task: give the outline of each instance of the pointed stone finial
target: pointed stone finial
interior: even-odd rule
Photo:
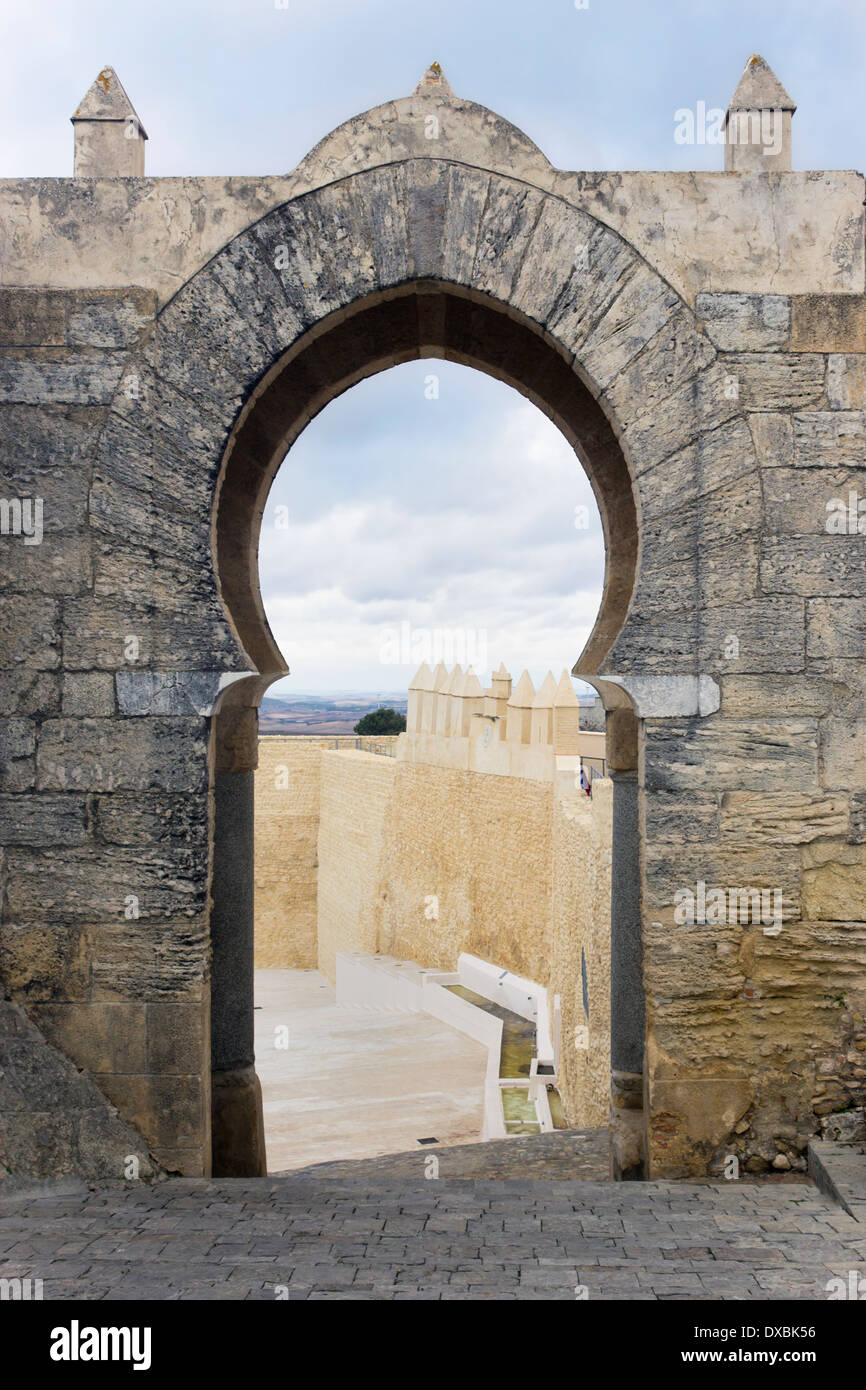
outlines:
[[[415,94],[421,94],[432,92],[445,96],[453,96],[452,90],[442,71],[440,64],[434,61],[428,68],[423,75],[415,90]]]
[[[528,744],[531,738],[531,725],[532,707],[536,692],[528,672],[524,670],[507,703],[506,739],[513,742]]]
[[[485,700],[484,713],[496,717],[504,721],[507,716],[507,703],[511,695],[512,679],[503,662],[500,662],[499,668],[491,674],[491,686],[485,693]]]
[[[451,735],[455,706],[459,707],[459,693],[462,688],[463,674],[461,666],[458,662],[454,668],[447,684],[439,697],[437,711],[436,733],[446,737]]]
[[[472,715],[483,713],[484,701],[484,691],[480,681],[471,664],[464,677],[461,694],[460,713],[460,736],[468,737],[472,728]]]
[[[580,706],[569,671],[563,669],[555,693],[553,705],[553,746],[555,755],[575,756],[579,754],[580,717]]]
[[[106,66],[101,71],[71,118],[74,129],[74,178],[144,177],[144,143],[148,137],[129,99],[113,68]]]
[[[749,59],[729,104],[729,109],[750,110],[771,109],[776,107],[793,112],[797,109],[795,103],[763,57],[754,53]]]
[[[524,670],[508,701],[509,706],[517,708],[531,708],[535,698],[536,693],[534,685],[528,671]]]
[[[439,732],[439,724],[443,709],[448,703],[446,693],[450,680],[448,669],[440,659],[432,673],[432,689],[422,697],[421,712],[421,727],[423,731],[434,734]]]
[[[557,689],[557,683],[551,672],[548,671],[533,701],[533,708],[552,708],[555,700]]]
[[[556,686],[553,704],[555,708],[579,708],[579,701],[574,688],[572,680],[568,671],[563,668],[559,681]]]
[[[727,109],[725,124],[725,171],[791,170],[791,123],[796,104],[761,55],[753,54],[748,61]]]
[[[410,691],[414,689],[424,691],[433,689],[433,674],[426,662],[423,662],[410,683],[408,687]]]
[[[423,707],[424,695],[433,690],[433,674],[425,661],[410,683],[408,689],[407,724],[407,732],[419,732],[423,726]]]
[[[551,745],[553,741],[553,708],[558,684],[549,670],[533,702],[531,729],[531,743]]]

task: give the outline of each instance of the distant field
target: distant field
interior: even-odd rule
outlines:
[[[407,696],[405,692],[401,694],[368,694],[329,696],[300,696],[293,698],[266,697],[262,702],[259,715],[259,731],[261,735],[332,736],[352,735],[355,725],[366,713],[381,707],[391,708],[405,714],[407,710]],[[585,707],[581,715],[581,728],[604,730],[604,714],[599,704],[591,715],[592,700],[582,697],[581,704]]]
[[[261,735],[332,736],[352,735],[355,725],[365,714],[382,706],[405,713],[407,709],[407,695],[378,694],[350,696],[309,696],[290,699],[264,698],[259,715],[259,731]]]

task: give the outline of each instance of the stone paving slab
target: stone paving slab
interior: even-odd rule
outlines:
[[[370,1299],[671,1300],[825,1300],[829,1279],[854,1271],[866,1276],[866,1232],[861,1224],[812,1185],[567,1182],[454,1180],[419,1181],[295,1178],[200,1181],[180,1179],[106,1187],[32,1184],[0,1186],[0,1278],[42,1278],[46,1300]]]

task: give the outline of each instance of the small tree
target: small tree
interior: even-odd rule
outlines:
[[[404,732],[406,728],[406,716],[390,708],[380,707],[376,710],[369,712],[354,726],[354,733],[361,735],[394,735]]]

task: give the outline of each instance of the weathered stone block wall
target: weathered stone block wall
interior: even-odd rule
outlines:
[[[438,141],[430,142],[425,131],[430,98],[416,97],[389,103],[357,117],[327,136],[290,175],[138,178],[24,178],[0,180],[0,252],[4,283],[23,287],[110,288],[144,285],[155,289],[161,306],[229,241],[275,208],[314,189],[391,161],[440,157],[496,171],[556,194],[617,232],[657,269],[691,306],[703,290],[836,296],[863,292],[863,174],[839,170],[728,174],[711,171],[575,171],[555,169],[524,134],[497,115],[459,98],[453,99]]]
[[[826,1112],[862,1103],[866,1090],[866,858],[861,810],[866,786],[866,693],[863,608],[866,591],[866,504],[866,452],[862,297],[702,294],[696,301],[732,398],[745,415],[754,450],[735,448],[726,425],[701,441],[702,532],[694,570],[703,605],[699,662],[720,686],[720,711],[707,720],[646,719],[643,724],[645,966],[648,1006],[648,1094],[653,1162],[672,1173],[694,1171],[700,1155],[717,1170],[726,1154],[737,1154],[750,1171],[802,1166],[806,1143]],[[702,881],[725,892],[745,884],[781,894],[781,920],[676,922],[675,894]],[[689,639],[672,624],[659,624],[672,657]],[[673,579],[684,556],[672,526],[667,542]],[[847,515],[843,530],[833,525],[834,499],[843,499]],[[667,461],[668,485],[682,488],[674,456]],[[739,552],[735,564],[725,555],[733,543]]]
[[[112,1180],[151,1178],[159,1171],[140,1135],[121,1118],[92,1079],[49,1043],[22,1007],[0,997],[0,1179],[11,1174],[43,1178],[73,1175]]]
[[[101,1091],[142,1134],[159,1162],[188,1172],[205,1171],[209,1160],[209,1032],[207,973],[208,793],[208,722],[195,715],[142,719],[121,710],[118,681],[165,650],[165,625],[154,612],[158,602],[182,603],[183,584],[160,587],[145,547],[154,540],[153,510],[137,476],[112,490],[93,467],[93,449],[131,348],[152,325],[157,296],[148,290],[1,290],[0,299],[0,496],[41,499],[43,536],[37,545],[10,530],[0,545],[0,582],[4,617],[0,629],[0,835],[3,841],[0,965],[8,992],[24,1004],[48,1041],[94,1077]],[[121,558],[118,531],[142,547],[137,571]],[[56,1090],[58,1133],[78,1123]]]
[[[379,949],[423,964],[453,971],[460,951],[468,951],[539,981],[552,956],[552,784],[539,781],[487,775],[407,762],[398,764],[394,798],[390,808],[377,916]]]

